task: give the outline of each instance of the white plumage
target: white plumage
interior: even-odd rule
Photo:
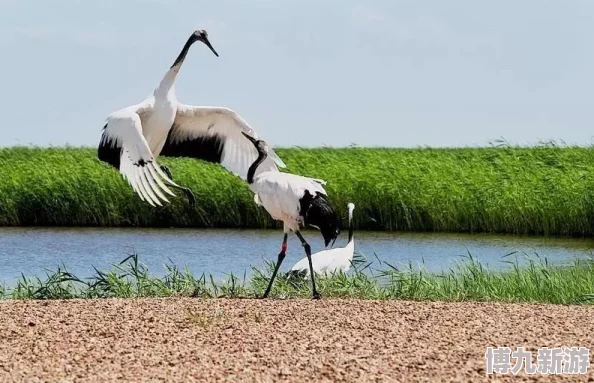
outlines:
[[[216,160],[229,171],[246,180],[249,167],[258,156],[258,152],[242,133],[258,136],[251,126],[237,113],[227,107],[199,106],[190,106],[179,103],[174,123],[168,138],[168,144],[164,149],[163,155],[177,156],[173,151],[185,142],[191,142],[217,137],[224,141],[221,145],[221,158]],[[267,159],[259,168],[257,173],[267,171],[277,171],[279,167],[285,167],[284,163],[272,149]],[[186,154],[191,157],[191,152]]]
[[[344,247],[323,250],[312,255],[313,273],[326,275],[335,273],[341,271],[345,273],[349,270],[353,259],[355,242],[353,232],[353,228],[352,219],[355,206],[352,202],[347,205],[348,212],[349,228],[349,237],[347,245]],[[291,274],[300,274],[309,275],[308,259],[305,257],[295,264],[290,271]]]
[[[98,149],[98,158],[117,168],[142,199],[153,205],[161,205],[161,201],[169,202],[164,194],[174,195],[167,185],[190,191],[172,182],[169,170],[157,163],[156,156],[189,157],[219,163],[231,172],[246,180],[248,167],[258,157],[258,152],[242,133],[257,136],[257,134],[242,117],[229,108],[208,106],[192,106],[179,103],[175,95],[174,82],[191,45],[197,41],[203,42],[218,56],[208,39],[206,30],[197,30],[191,35],[173,64],[151,96],[139,104],[126,107],[111,114],[107,118]],[[285,166],[283,162],[272,150],[267,160],[262,163],[259,171],[275,171]]]
[[[265,171],[255,176],[249,187],[255,194],[254,199],[257,204],[264,207],[271,217],[277,220],[283,221],[285,234],[290,231],[297,232],[303,224],[303,218],[300,211],[301,207],[300,200],[304,197],[306,192],[314,196],[318,193],[328,196],[323,186],[326,181],[296,175],[288,173],[283,173],[275,171]]]
[[[279,268],[286,255],[288,234],[291,230],[298,236],[304,248],[311,267],[311,248],[300,233],[300,228],[307,226],[317,228],[321,232],[327,247],[330,241],[335,241],[340,232],[337,217],[328,200],[326,192],[323,187],[325,181],[276,171],[266,171],[255,174],[259,167],[267,158],[268,150],[267,144],[263,141],[244,133],[245,137],[251,141],[259,153],[258,157],[249,168],[247,174],[247,181],[251,190],[255,193],[254,199],[257,204],[263,206],[274,219],[282,221],[284,225],[284,235],[280,253],[273,273],[263,297],[267,297],[270,291]],[[318,299],[322,296],[316,290],[314,274],[312,273],[313,298]]]
[[[105,129],[105,136],[111,137],[113,146],[121,147],[121,156],[119,160],[119,169],[123,176],[130,184],[143,200],[147,200],[151,205],[153,200],[160,204],[158,197],[167,202],[168,201],[161,191],[162,190],[173,196],[173,194],[162,181],[161,178],[172,185],[176,186],[162,171],[156,163],[153,155],[149,148],[145,138],[142,134],[142,127],[140,117],[135,113],[128,113],[125,111],[121,111],[112,114]],[[139,164],[145,164],[140,167]]]

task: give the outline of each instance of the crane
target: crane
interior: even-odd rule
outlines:
[[[248,169],[247,180],[249,187],[254,193],[254,199],[257,204],[264,207],[273,219],[282,221],[284,229],[283,241],[276,265],[263,298],[268,296],[279,268],[286,255],[288,232],[294,232],[301,242],[306,254],[311,272],[313,299],[321,299],[320,295],[316,288],[311,257],[311,248],[300,232],[300,228],[308,226],[319,230],[323,236],[326,248],[330,242],[334,243],[340,232],[338,219],[333,208],[330,204],[324,187],[325,181],[273,170],[256,173],[259,168],[268,158],[269,149],[265,141],[256,138],[244,132],[245,137],[251,141],[258,152],[258,156]]]
[[[251,143],[242,133],[257,137],[257,133],[237,112],[225,107],[184,105],[177,100],[174,87],[176,78],[191,46],[198,41],[203,42],[218,58],[218,54],[211,44],[206,30],[198,29],[190,35],[176,59],[164,76],[158,86],[148,98],[138,104],[129,106],[114,112],[107,117],[98,148],[98,159],[116,168],[128,182],[141,199],[153,206],[157,205],[162,206],[162,201],[169,202],[165,194],[174,195],[170,187],[181,189],[187,196],[192,206],[196,200],[190,190],[175,183],[168,168],[157,163],[157,156],[188,157],[220,164],[234,174],[246,180],[249,166],[257,158],[258,153]],[[277,170],[285,165],[272,149],[259,168],[260,172]]]
[[[353,221],[353,211],[356,206],[352,203],[347,203],[349,230],[348,241],[345,247],[335,248],[323,250],[312,255],[312,259],[313,271],[318,274],[325,274],[339,272],[337,271],[347,272],[350,268],[354,253],[354,246]],[[303,275],[307,276],[309,273],[308,262],[308,258],[303,258],[293,266],[289,274],[292,275]]]

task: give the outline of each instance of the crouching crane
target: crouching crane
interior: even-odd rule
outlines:
[[[345,247],[323,250],[312,255],[312,259],[313,271],[317,274],[322,274],[335,273],[339,271],[346,272],[349,270],[354,254],[354,246],[353,221],[353,211],[356,206],[352,203],[348,203],[347,207],[348,213],[348,218],[349,230],[348,241]],[[293,266],[289,274],[292,275],[303,275],[307,276],[310,272],[307,258],[303,258]]]

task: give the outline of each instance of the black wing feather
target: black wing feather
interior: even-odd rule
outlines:
[[[107,124],[105,124],[99,146],[98,147],[98,159],[111,165],[117,169],[119,169],[120,165],[120,160],[122,148],[116,145],[110,137],[105,133],[105,129],[107,128]]]
[[[337,215],[324,194],[317,192],[315,196],[306,190],[303,197],[300,200],[300,214],[304,219],[304,225],[319,229],[325,241],[325,246],[327,246],[331,241],[334,242],[340,233],[339,222]]]
[[[218,135],[201,136],[183,139],[180,139],[176,131],[175,124],[170,130],[165,144],[160,153],[161,156],[176,157],[186,157],[199,159],[215,163],[221,163],[225,140]]]

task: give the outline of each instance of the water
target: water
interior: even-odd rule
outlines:
[[[140,259],[153,274],[160,275],[164,272],[163,266],[170,261],[181,267],[187,266],[194,274],[211,273],[218,278],[230,273],[243,276],[245,271],[250,276],[252,266],[263,268],[266,260],[276,260],[282,238],[282,232],[273,230],[227,230],[100,228],[0,228],[0,281],[9,284],[17,279],[22,271],[27,276],[37,275],[43,276],[48,268],[54,270],[63,262],[73,274],[84,277],[93,274],[93,265],[101,270],[121,261],[134,250],[140,255]],[[493,270],[511,267],[503,260],[515,260],[515,256],[501,258],[505,255],[515,251],[545,257],[552,263],[561,264],[590,257],[594,248],[594,239],[575,239],[489,235],[474,235],[423,233],[356,232],[356,252],[362,252],[369,260],[375,260],[375,256],[396,266],[405,267],[411,262],[415,267],[423,263],[426,269],[437,272],[446,270],[462,260],[461,256],[470,253]],[[287,270],[305,255],[298,239],[290,234],[288,255],[282,269]],[[319,233],[307,230],[304,235],[311,245],[314,252],[322,249],[322,239]],[[343,246],[347,238],[346,231],[338,239],[335,246]],[[374,266],[380,267],[376,259]]]

